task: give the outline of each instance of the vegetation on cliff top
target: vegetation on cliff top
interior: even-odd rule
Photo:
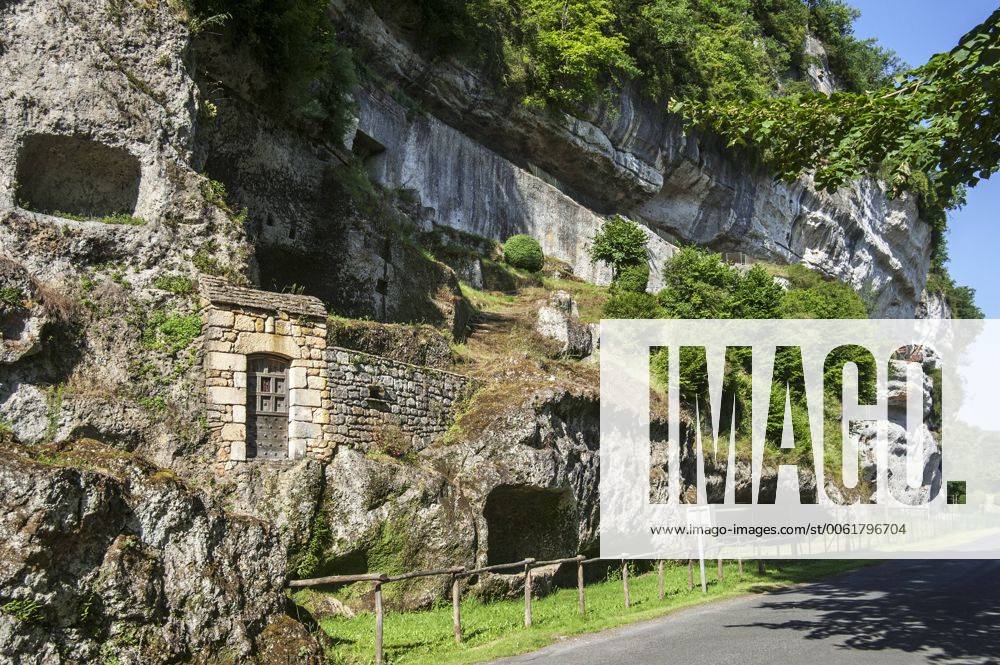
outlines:
[[[787,98],[769,98],[738,104],[689,101],[672,103],[672,109],[685,115],[690,123],[720,133],[731,145],[751,147],[784,178],[791,179],[810,172],[819,188],[831,190],[867,174],[885,180],[895,196],[906,190],[919,194],[923,215],[929,219],[935,231],[933,266],[945,293],[966,316],[976,314],[971,289],[957,290],[943,266],[948,258],[943,236],[947,209],[962,205],[966,189],[1000,170],[1000,122],[997,111],[1000,88],[1000,9],[984,22],[965,35],[951,52],[934,55],[927,64],[899,76],[884,87],[825,95],[813,93]]]
[[[373,4],[381,14],[411,27],[426,49],[439,56],[444,51],[472,56],[528,106],[561,106],[593,101],[606,94],[612,81],[634,80],[653,98],[673,97],[707,100],[750,100],[769,96],[800,78],[809,61],[802,51],[806,33],[814,33],[826,44],[829,62],[837,81],[852,91],[879,85],[899,66],[895,56],[872,41],[854,38],[851,24],[859,13],[842,0],[517,0],[409,0],[392,3],[376,0]]]
[[[350,53],[337,39],[328,12],[328,2],[324,0],[182,0],[191,18],[189,25],[193,32],[203,31],[204,36],[225,39],[253,52],[266,74],[266,99],[262,100],[280,116],[316,125],[338,143],[346,127],[350,108],[346,96],[355,84],[356,80]],[[213,26],[212,33],[203,28]]]

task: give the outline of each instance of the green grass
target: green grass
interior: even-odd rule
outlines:
[[[137,226],[141,226],[146,224],[146,219],[125,213],[119,213],[102,216],[91,216],[55,210],[46,214],[76,221],[96,221],[107,224]]]
[[[681,608],[749,593],[762,592],[788,585],[813,580],[866,564],[856,561],[809,561],[787,562],[780,570],[772,567],[762,576],[756,574],[756,562],[747,562],[743,576],[739,575],[736,562],[726,562],[725,581],[720,584],[715,579],[715,564],[709,560],[706,570],[709,579],[708,594],[702,594],[697,584],[694,591],[687,591],[687,566],[667,563],[665,571],[665,600],[657,599],[657,576],[655,571],[630,577],[631,609],[624,609],[621,581],[617,574],[603,582],[589,583],[586,588],[587,616],[578,615],[576,588],[561,589],[550,595],[533,601],[533,627],[527,630],[523,625],[523,600],[513,600],[485,604],[473,598],[462,599],[463,645],[457,646],[453,643],[450,603],[425,611],[401,613],[387,612],[385,617],[384,650],[387,663],[471,663],[532,651],[568,636],[596,631],[657,617]],[[333,617],[322,619],[319,623],[336,644],[329,655],[334,663],[369,663],[373,661],[374,635],[374,616],[370,613],[360,613],[353,618]]]

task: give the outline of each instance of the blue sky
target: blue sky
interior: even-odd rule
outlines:
[[[859,37],[875,37],[883,45],[896,51],[904,61],[913,66],[923,64],[934,53],[950,50],[961,36],[988,17],[998,6],[997,0],[898,0],[848,0],[862,11],[862,15],[855,25],[855,34]],[[966,206],[949,214],[948,248],[951,259],[949,269],[955,281],[976,288],[976,301],[988,318],[1000,318],[1000,280],[997,254],[1000,249],[1000,229],[996,224],[1000,203],[1000,173],[990,181],[982,182],[968,192],[968,202]]]

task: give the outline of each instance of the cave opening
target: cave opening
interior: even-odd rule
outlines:
[[[80,137],[45,134],[34,134],[26,137],[21,144],[17,157],[17,202],[20,207],[37,212],[62,216],[96,218],[117,215],[133,215],[137,203],[140,179],[140,166],[137,158],[125,150]]]
[[[547,488],[519,485],[502,485],[493,489],[487,497],[484,510],[488,530],[487,555],[488,565],[515,562],[529,557],[541,560],[568,557],[576,554],[579,542],[578,519],[576,502],[569,488]]]

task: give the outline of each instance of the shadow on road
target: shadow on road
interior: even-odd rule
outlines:
[[[752,627],[798,631],[807,639],[841,639],[843,649],[874,651],[894,649],[912,653],[921,652],[922,659],[931,662],[961,661],[988,664],[1000,664],[1000,562],[991,560],[961,561],[894,561],[798,588],[775,592],[760,604],[763,609],[798,610],[796,620],[731,624],[726,627]]]

